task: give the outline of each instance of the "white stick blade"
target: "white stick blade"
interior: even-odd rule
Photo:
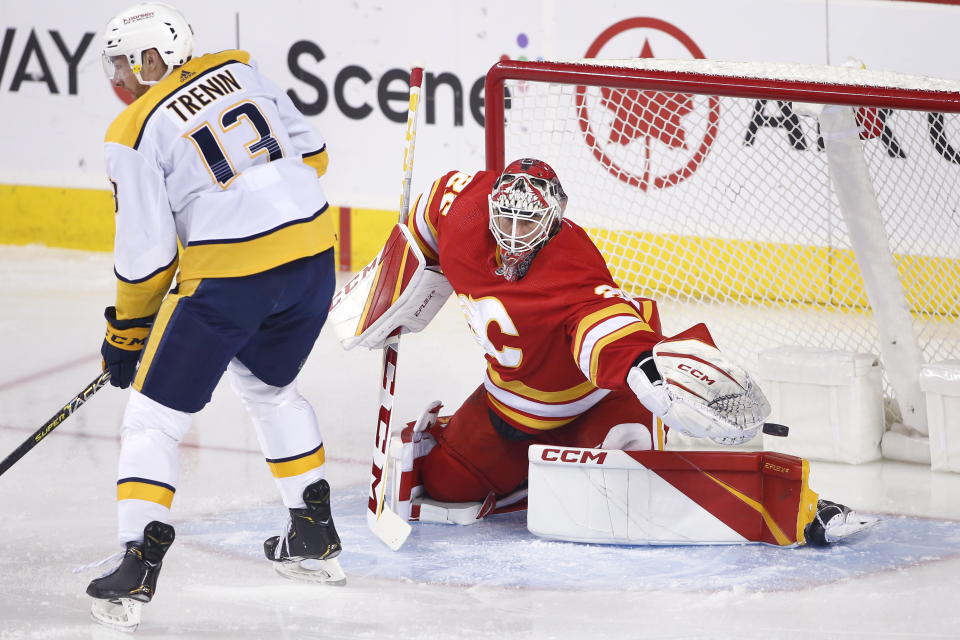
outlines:
[[[378,519],[371,514],[368,514],[368,523],[372,532],[393,551],[397,551],[404,544],[412,529],[410,524],[394,512],[384,506]]]

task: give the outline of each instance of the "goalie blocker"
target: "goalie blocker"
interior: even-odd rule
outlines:
[[[808,542],[820,545],[829,544],[870,527],[878,521],[818,497],[808,486],[809,462],[793,456],[768,452],[695,452],[631,451],[571,448],[532,445],[529,450],[528,528],[532,533],[545,538],[588,543],[646,545],[729,544],[760,543],[789,547]]]
[[[382,348],[388,336],[399,327],[402,333],[415,333],[425,328],[442,307],[453,290],[444,275],[427,267],[425,257],[406,226],[398,224],[394,228],[380,253],[333,297],[328,320],[345,350],[359,345],[372,349]]]

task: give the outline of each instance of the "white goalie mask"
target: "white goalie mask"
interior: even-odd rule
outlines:
[[[535,159],[525,158],[513,162],[506,167],[493,186],[492,193],[488,196],[489,212],[489,228],[498,245],[500,264],[497,273],[512,281],[523,278],[536,254],[559,230],[567,201],[567,197],[554,170],[547,163]]]
[[[115,70],[112,58],[121,55],[125,56],[137,81],[145,86],[155,84],[160,81],[146,81],[141,77],[143,52],[155,48],[166,65],[165,77],[177,66],[182,65],[190,59],[193,49],[193,31],[186,19],[177,9],[163,3],[142,3],[129,8],[117,15],[109,21],[104,33],[104,45],[102,56],[104,71],[110,80],[115,76]]]

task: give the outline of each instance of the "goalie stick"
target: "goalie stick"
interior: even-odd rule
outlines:
[[[411,525],[386,505],[385,494],[389,469],[389,448],[392,432],[392,413],[394,398],[400,334],[398,329],[385,341],[381,374],[380,404],[373,455],[367,518],[368,525],[372,532],[392,550],[396,551],[403,545],[411,531]],[[399,224],[405,224],[409,213],[418,106],[423,74],[423,68],[416,67],[411,70],[407,125],[404,150],[402,187],[399,211]]]
[[[78,409],[95,393],[109,381],[110,375],[109,371],[104,371],[73,398],[50,419],[0,463],[0,476],[24,456],[28,452]]]

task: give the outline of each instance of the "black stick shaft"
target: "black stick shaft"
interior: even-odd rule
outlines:
[[[64,407],[0,463],[0,476],[4,473],[58,426],[84,404],[88,399],[108,382],[110,378],[109,372],[104,371],[78,394],[71,399]]]

